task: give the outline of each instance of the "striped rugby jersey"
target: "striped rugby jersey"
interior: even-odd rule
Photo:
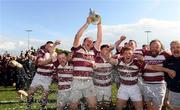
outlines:
[[[164,78],[164,72],[162,72],[150,70],[145,69],[143,75],[143,79],[145,83],[149,83],[153,84],[154,82],[154,84],[161,83],[165,83]],[[167,52],[163,51],[158,54],[157,56],[153,57],[150,51],[148,51],[144,53],[144,59],[145,63],[149,64],[150,65],[154,65],[163,66],[163,62],[166,58],[170,56]]]
[[[68,90],[71,88],[71,84],[73,79],[72,73],[73,75],[73,68],[72,63],[71,65],[68,61],[65,66],[63,66],[60,64],[59,63],[57,60],[55,63],[54,61],[54,64],[56,68],[55,69],[55,73],[58,80],[58,89],[61,90]]]
[[[146,64],[144,64],[146,63],[140,60],[134,59],[129,63],[128,64],[124,63],[123,58],[119,58],[121,59],[118,59],[118,63],[117,66],[116,64],[118,73],[120,76],[120,83],[123,84],[128,85],[132,85],[137,84],[138,80],[138,75],[139,71],[144,69]]]
[[[84,47],[80,45],[81,46],[76,47],[72,47],[72,49],[71,49],[73,54],[72,57],[72,62],[74,69],[73,76],[82,77],[92,77],[93,73],[94,57],[97,51],[96,50],[94,47],[89,51],[87,51]]]
[[[96,68],[94,70],[94,75],[95,73],[94,78],[94,82],[95,86],[101,86],[99,87],[110,86],[112,83],[112,79],[111,74],[113,67],[110,63],[106,62],[104,58],[100,56],[100,53],[98,53],[95,58],[95,62]]]
[[[47,50],[43,49],[40,49],[37,54],[36,64],[37,68],[37,73],[45,76],[51,76],[54,70],[54,67],[52,62],[46,65],[38,65],[37,62],[38,64],[38,59],[41,58],[46,60],[50,58],[50,54]]]

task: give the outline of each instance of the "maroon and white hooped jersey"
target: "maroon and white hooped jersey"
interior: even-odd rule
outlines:
[[[81,45],[79,46],[75,48],[76,47],[72,47],[72,49],[71,49],[73,54],[72,59],[72,61],[74,69],[73,76],[78,77],[91,77],[93,73],[94,58],[95,52],[96,54],[96,50],[94,47],[92,50],[88,51],[82,46]]]
[[[106,62],[105,59],[100,56],[100,54],[97,54],[95,58],[95,62],[96,68],[94,70],[94,85],[97,86],[104,87],[109,86],[113,83],[111,81],[112,79],[111,74],[113,67],[110,63]]]
[[[153,83],[151,84],[155,83],[153,84],[161,83],[165,83],[164,78],[164,72],[154,71],[145,69],[143,75],[143,79],[145,83]],[[164,51],[162,52],[158,55],[154,57],[152,55],[150,51],[148,51],[144,53],[144,59],[145,63],[149,64],[150,65],[154,65],[163,66],[163,62],[166,58],[170,56],[167,52]]]
[[[38,51],[36,63],[37,65],[37,73],[45,76],[51,76],[54,70],[54,67],[52,62],[46,65],[38,65],[37,63],[39,58],[46,59],[44,60],[50,59],[50,53],[44,49],[41,49]]]
[[[143,50],[141,49],[135,49],[133,53],[133,54],[138,55],[142,55],[143,57]]]
[[[72,76],[73,72],[73,68],[72,64],[69,63],[69,62],[64,66],[60,65],[57,60],[54,64],[56,68],[55,71],[55,73],[58,79],[58,89],[61,90],[69,90],[71,88],[71,84],[73,79],[73,74]]]
[[[138,80],[138,75],[139,71],[144,69],[146,64],[144,64],[146,63],[140,60],[134,59],[129,63],[128,64],[124,63],[123,58],[119,58],[121,59],[118,59],[118,63],[117,66],[116,64],[118,73],[120,76],[120,83],[126,85],[132,85],[137,84]]]

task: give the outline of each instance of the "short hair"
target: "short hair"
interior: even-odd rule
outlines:
[[[109,48],[109,45],[105,44],[101,45],[100,49],[102,50],[104,48]]]
[[[137,42],[134,40],[129,40],[129,42],[134,42],[136,47],[137,47]]]
[[[149,46],[147,44],[143,44],[142,47],[144,47]]]
[[[58,54],[58,55],[63,54],[65,54],[66,58],[69,54],[68,51],[62,50],[63,51],[59,51]]]
[[[124,47],[122,52],[124,53],[126,51],[133,51],[133,49],[129,47]]]
[[[87,39],[92,39],[92,37],[86,37],[86,39],[85,37],[83,41],[85,42]]]
[[[180,40],[175,40],[171,42],[170,45],[172,45],[174,43],[179,43],[180,45]]]
[[[164,50],[164,47],[161,41],[157,39],[155,39],[151,41],[149,45],[150,45],[155,42],[159,42],[161,46],[161,50]]]
[[[124,45],[127,45],[129,43],[125,42]]]
[[[46,44],[50,44],[48,43],[53,44],[53,42],[51,41],[47,41]]]

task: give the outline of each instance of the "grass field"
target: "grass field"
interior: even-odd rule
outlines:
[[[0,86],[0,110],[25,110],[26,106],[26,99],[23,100],[23,102],[20,102],[20,98],[18,96],[16,92],[15,87],[5,87],[7,88]],[[51,87],[51,91],[52,91],[49,96],[48,101],[48,102],[47,106],[48,110],[56,110],[56,95],[57,87],[54,83]],[[34,97],[36,101],[32,106],[32,110],[39,110],[40,106],[38,102],[38,101],[41,97],[42,91],[40,90],[38,90],[37,93],[35,93]],[[115,105],[116,100],[116,96],[117,92],[116,86],[117,85],[113,84],[112,89],[112,101]],[[166,108],[166,109],[163,110],[171,110]],[[130,110],[128,109],[123,109],[126,110]]]
[[[0,110],[25,110],[26,106],[26,98],[22,99],[24,100],[20,102],[20,99],[16,92],[15,87],[5,87],[7,88],[0,86]],[[52,85],[52,91],[49,96],[48,101],[49,101],[47,105],[48,110],[56,110],[56,87],[57,89],[56,85]],[[39,103],[37,103],[40,98],[41,98],[42,90],[38,90],[34,97],[35,97],[36,102],[32,105],[32,110],[38,110],[40,106]]]
[[[2,86],[0,86],[0,110],[25,110],[26,106],[26,102],[25,104],[26,99],[23,100],[23,102],[20,102],[20,99],[16,92],[15,87],[6,87],[6,88]],[[47,106],[48,110],[56,110],[56,96],[57,86],[54,84],[52,84],[51,88],[52,92],[50,94],[48,98],[48,102]],[[113,84],[112,95],[113,93],[112,100],[115,104],[116,99],[116,95],[115,95],[117,92],[115,84],[114,86]],[[35,100],[39,100],[41,97],[42,91],[40,90],[38,90],[36,94],[35,92]],[[38,110],[40,106],[39,103],[34,103],[32,106],[32,110]]]

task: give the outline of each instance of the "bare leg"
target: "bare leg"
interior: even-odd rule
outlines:
[[[88,106],[90,110],[96,110],[97,108],[96,104],[97,106],[97,101],[95,96],[89,96],[91,97],[87,97],[86,99],[88,103]]]
[[[147,106],[147,110],[153,110],[152,103],[151,101],[146,101]]]
[[[70,110],[78,110],[78,102],[70,102],[70,108],[69,106]]]
[[[143,105],[142,101],[133,101],[133,103],[135,107],[136,110],[143,110]]]
[[[118,99],[116,105],[116,110],[123,110],[123,107],[126,105],[127,101],[127,100]]]

